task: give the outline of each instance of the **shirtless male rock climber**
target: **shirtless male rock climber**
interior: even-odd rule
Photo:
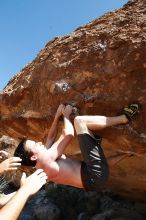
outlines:
[[[64,151],[73,138],[74,136],[74,129],[70,119],[70,116],[72,112],[72,106],[69,105],[65,106],[61,104],[58,109],[51,127],[49,131],[46,143],[43,145],[42,143],[27,139],[22,140],[16,149],[14,155],[20,157],[23,165],[31,166],[35,166],[36,170],[42,168],[48,177],[48,180],[60,184],[68,185],[80,188],[83,188],[88,191],[99,191],[105,188],[108,179],[109,173],[109,166],[114,164],[125,157],[125,155],[120,155],[111,159],[106,158],[102,149],[101,144],[102,137],[93,134],[93,131],[103,129],[107,127],[128,123],[138,111],[138,104],[132,104],[125,108],[120,116],[111,117],[101,116],[76,116],[74,119],[74,125],[78,138],[81,151],[83,157],[83,161],[81,161],[62,156]],[[54,142],[56,135],[58,122],[61,115],[63,115],[64,122],[64,126],[61,134],[58,140]]]

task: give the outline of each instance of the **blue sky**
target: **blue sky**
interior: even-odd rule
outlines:
[[[53,38],[57,36],[63,36],[73,31],[77,28],[99,17],[105,13],[109,11],[113,11],[123,6],[129,0],[0,0],[0,91],[4,88],[13,75],[20,71],[25,65],[33,60],[39,52],[40,50],[44,48],[45,44]]]

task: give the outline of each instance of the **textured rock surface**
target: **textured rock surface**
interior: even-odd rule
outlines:
[[[103,145],[106,155],[112,155],[118,150],[134,153],[134,156],[124,160],[111,170],[111,177],[109,183],[109,188],[114,191],[126,196],[137,199],[146,200],[146,120],[145,122],[146,114],[146,13],[146,0],[131,0],[122,8],[115,12],[110,12],[106,14],[99,19],[93,21],[64,37],[56,38],[47,44],[32,63],[29,64],[8,83],[0,97],[1,121],[1,136],[6,135],[18,139],[25,135],[36,140],[44,140],[47,134],[48,129],[59,103],[68,102],[79,106],[81,114],[93,115],[98,114],[112,116],[120,114],[121,109],[127,104],[135,100],[140,102],[144,108],[133,123],[125,126],[118,126],[102,131],[103,141]],[[67,150],[67,154],[74,154],[78,149],[78,145],[76,141]]]
[[[32,220],[75,220],[135,220],[146,220],[146,204],[142,203],[134,202],[127,201],[116,196],[112,193],[100,193],[86,192],[82,190],[70,187],[66,187],[62,186],[53,187],[49,185],[49,186],[45,187],[46,191],[42,190],[33,197],[29,199],[21,215],[19,220],[31,219]],[[28,217],[31,216],[31,218]]]

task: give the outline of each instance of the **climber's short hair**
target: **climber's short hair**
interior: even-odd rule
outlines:
[[[34,167],[36,165],[36,161],[32,161],[31,158],[31,156],[34,154],[30,151],[28,151],[25,149],[25,145],[27,140],[26,138],[23,138],[18,145],[16,149],[15,148],[14,156],[19,157],[22,159],[21,165],[22,163],[22,165]]]

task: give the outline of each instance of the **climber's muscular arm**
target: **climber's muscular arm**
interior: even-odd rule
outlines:
[[[53,144],[55,139],[57,135],[57,130],[59,129],[57,129],[60,116],[62,115],[62,110],[64,107],[63,103],[62,105],[61,103],[58,108],[53,121],[49,131],[48,134],[47,139],[45,145],[47,148],[50,148],[52,144]]]
[[[64,128],[62,130],[61,136],[59,138],[52,146],[48,149],[49,153],[50,156],[53,161],[60,157],[63,153],[65,149],[69,144],[74,136],[74,129],[72,124],[70,120],[70,116],[72,112],[72,107],[69,105],[65,107],[62,111],[62,112],[64,116]]]

